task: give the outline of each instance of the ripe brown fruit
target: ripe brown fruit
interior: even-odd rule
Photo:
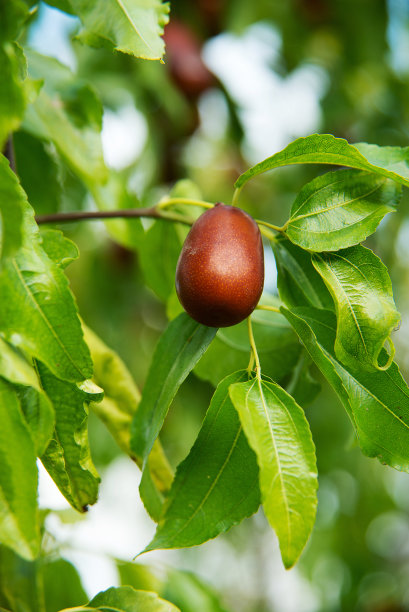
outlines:
[[[262,240],[258,226],[252,217],[239,208],[218,203],[199,217],[192,227],[184,243],[178,262],[176,272],[176,289],[180,302],[188,314],[198,322],[211,327],[225,327],[237,324],[249,316],[256,306],[262,293],[264,281],[264,260]]]

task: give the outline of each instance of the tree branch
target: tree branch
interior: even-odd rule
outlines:
[[[162,219],[190,225],[194,222],[191,219],[177,213],[167,212],[160,210],[155,206],[147,208],[127,209],[108,211],[80,211],[39,215],[35,217],[37,224],[55,223],[57,224],[85,220],[124,218],[137,218],[144,217]]]

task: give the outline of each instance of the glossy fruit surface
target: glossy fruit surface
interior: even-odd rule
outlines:
[[[199,217],[192,227],[184,243],[178,262],[176,272],[176,289],[180,302],[188,314],[198,322],[211,327],[225,327],[237,324],[249,316],[256,306],[262,293],[264,281],[264,264],[263,247],[259,229],[252,217],[239,208],[218,203]]]

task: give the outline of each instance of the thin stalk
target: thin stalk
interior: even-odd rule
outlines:
[[[257,224],[273,229],[274,231],[282,233],[284,231],[283,228],[285,226],[280,227],[270,223],[260,220],[256,220]]]
[[[273,306],[267,305],[257,305],[255,309],[268,311],[275,312],[281,314],[281,312],[279,308]]]
[[[255,360],[253,351],[251,350],[250,354],[250,358],[249,363],[247,369],[247,370],[249,374],[252,372],[254,365]]]
[[[234,192],[232,200],[232,204],[235,206],[237,206],[239,198],[241,191],[242,188],[236,188]]]
[[[156,206],[157,209],[161,209],[165,208],[169,206],[181,204],[184,205],[197,206],[205,208],[213,208],[214,204],[209,202],[205,202],[205,201],[186,198],[166,198],[158,203]]]
[[[258,380],[261,380],[261,368],[258,354],[254,338],[251,320],[251,316],[247,318],[248,328],[248,332],[250,344],[252,352],[256,366],[255,370],[256,372],[256,376]]]

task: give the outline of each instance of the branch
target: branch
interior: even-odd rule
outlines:
[[[190,225],[194,222],[187,217],[176,213],[166,212],[160,210],[155,206],[147,208],[125,209],[110,211],[80,211],[39,215],[35,217],[37,224],[55,223],[59,224],[61,223],[85,220],[124,218],[134,218],[147,217],[168,220],[185,224]]]

